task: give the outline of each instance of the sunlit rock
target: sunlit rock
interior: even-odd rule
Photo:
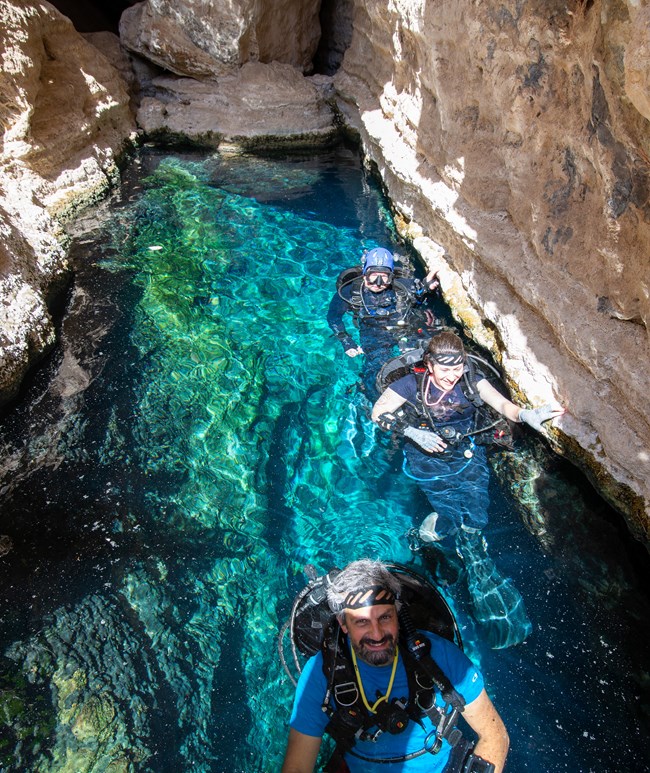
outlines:
[[[647,325],[650,317],[650,237],[647,8],[635,3],[558,3],[521,6],[511,1],[495,6],[465,2],[424,3],[407,0],[387,6],[382,2],[356,4],[353,39],[335,81],[343,117],[359,133],[370,161],[377,166],[406,231],[418,233],[420,246],[433,245],[430,265],[440,269],[442,290],[472,334],[498,354],[515,395],[536,405],[559,398],[571,414],[556,422],[561,431],[547,430],[557,447],[581,464],[608,499],[627,514],[634,531],[647,540],[650,493],[650,404],[647,399],[650,365]]]
[[[35,5],[5,1],[0,34],[3,68],[0,78],[4,132],[0,155],[0,349],[0,403],[12,397],[29,366],[54,343],[55,337],[48,305],[65,280],[67,269],[61,224],[80,207],[98,199],[119,177],[115,159],[135,127],[128,106],[129,98],[119,74],[99,51],[76,32],[70,22],[46,2]]]
[[[332,111],[319,90],[294,67],[277,63],[270,64],[248,63],[233,74],[212,81],[163,77],[157,78],[152,82],[157,91],[157,97],[145,97],[138,112],[138,122],[147,136],[179,139],[217,147],[222,142],[232,142],[250,146],[257,146],[289,143],[293,146],[303,143],[314,145],[332,139],[337,132]]]
[[[625,25],[624,32],[628,37],[627,45],[623,47],[625,52],[624,63],[624,74],[625,92],[636,110],[650,122],[650,6],[638,7],[633,3],[628,3],[631,23]]]
[[[105,31],[103,32],[84,33],[83,37],[100,51],[110,63],[120,74],[126,87],[131,91],[134,90],[136,78],[132,59],[126,50],[121,44],[118,36],[111,32]]]

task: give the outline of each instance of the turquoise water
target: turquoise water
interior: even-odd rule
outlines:
[[[141,152],[126,174],[122,191],[78,223],[72,253],[76,274],[61,329],[61,345],[29,383],[20,403],[7,412],[0,436],[2,509],[0,552],[2,578],[0,715],[3,719],[0,768],[9,771],[277,771],[281,760],[293,690],[279,663],[275,641],[309,562],[322,571],[368,554],[432,570],[427,552],[412,556],[404,534],[430,512],[423,494],[401,471],[401,455],[370,423],[357,384],[361,362],[346,359],[324,320],[338,271],[354,263],[364,248],[382,244],[409,256],[397,239],[387,203],[353,150],[342,148],[317,157],[265,158]],[[508,771],[650,770],[647,747],[648,598],[639,581],[649,561],[583,479],[526,434],[513,453],[495,454],[488,538],[491,559],[522,593],[534,631],[521,646],[493,650],[476,622],[467,582],[447,589],[468,651],[480,665],[512,737]]]

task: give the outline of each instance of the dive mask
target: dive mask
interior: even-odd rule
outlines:
[[[372,274],[366,275],[365,280],[368,285],[379,287],[388,287],[392,282],[393,275],[392,272],[374,272],[373,270]]]

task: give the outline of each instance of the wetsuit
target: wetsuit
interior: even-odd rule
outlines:
[[[290,724],[292,728],[306,735],[322,738],[329,720],[327,714],[323,712],[322,705],[327,688],[327,680],[323,670],[323,656],[320,652],[308,661],[298,682]],[[468,704],[478,697],[484,686],[482,675],[456,645],[434,634],[426,634],[432,643],[431,654],[456,689]],[[422,718],[423,727],[414,721],[410,721],[405,731],[396,735],[385,732],[375,741],[358,741],[353,749],[365,757],[373,757],[377,759],[397,757],[419,751],[424,748],[426,737],[434,728],[427,716]],[[378,773],[397,771],[405,773],[446,773],[451,751],[449,743],[445,739],[438,754],[424,753],[409,760],[390,763],[375,763],[360,759],[349,753],[344,757],[352,773],[367,773],[376,769]],[[359,671],[365,694],[374,700],[377,693],[384,695],[387,690],[392,670],[391,666],[373,667],[358,659]],[[390,697],[407,700],[409,692],[406,671],[400,654]],[[436,704],[444,706],[443,698],[436,691]]]
[[[404,472],[418,483],[438,515],[435,531],[442,537],[455,537],[461,527],[480,530],[486,526],[488,519],[488,495],[489,473],[485,446],[476,445],[469,437],[457,443],[449,443],[444,453],[426,453],[408,440],[404,446]],[[430,429],[443,437],[446,428],[452,429],[460,435],[472,430],[475,408],[464,395],[460,382],[446,395],[429,380],[427,398]],[[418,412],[422,411],[416,375],[409,374],[390,384],[390,389],[404,398]]]
[[[345,351],[358,346],[345,328],[344,315],[351,311],[359,328],[359,342],[365,357],[362,378],[365,394],[373,402],[377,396],[375,383],[377,374],[384,363],[399,353],[399,344],[401,340],[408,349],[417,344],[417,322],[411,318],[413,306],[421,302],[426,292],[418,279],[404,278],[395,279],[393,285],[376,293],[363,286],[363,277],[358,277],[351,282],[344,284],[330,302],[327,319],[329,325],[341,342]]]

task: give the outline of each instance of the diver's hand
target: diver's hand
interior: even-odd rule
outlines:
[[[363,349],[359,346],[351,348],[350,348],[345,351],[345,354],[350,357],[355,357],[361,354],[363,354]]]
[[[410,426],[405,428],[403,434],[410,439],[423,450],[429,452],[443,452],[447,445],[440,436],[429,430],[415,428]]]
[[[519,421],[527,424],[537,431],[541,431],[543,423],[564,414],[565,409],[551,404],[546,404],[540,407],[532,409],[520,409],[519,416]]]
[[[439,281],[437,275],[437,271],[431,270],[424,279],[424,283],[428,290],[431,291],[435,289],[439,286]]]

